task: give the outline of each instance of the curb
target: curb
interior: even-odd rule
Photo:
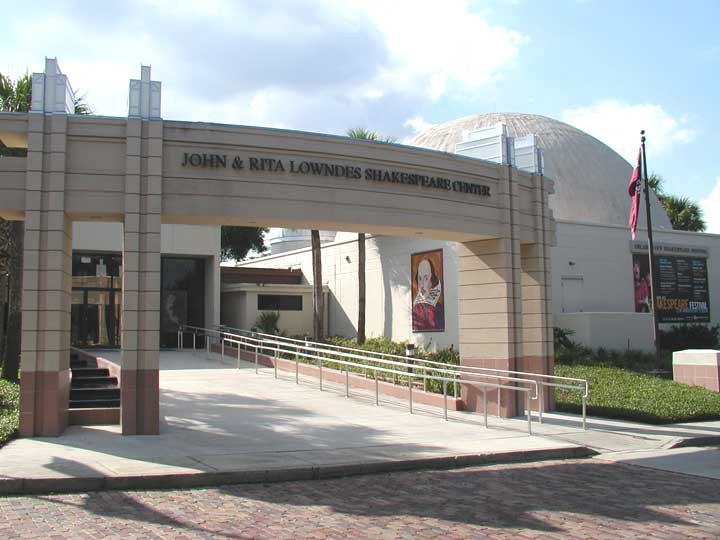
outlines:
[[[204,471],[188,473],[133,476],[106,476],[49,478],[0,478],[0,496],[115,490],[160,489],[180,489],[217,486],[221,485],[320,480],[360,475],[430,469],[451,469],[476,466],[591,457],[598,453],[583,445],[563,448],[481,454],[452,455],[428,458],[335,465],[290,467],[279,469],[263,469],[239,471]]]
[[[668,446],[669,449],[692,447],[720,446],[720,435],[707,435],[709,436],[704,436],[684,438],[677,439]]]

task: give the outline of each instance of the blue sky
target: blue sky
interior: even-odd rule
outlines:
[[[599,138],[629,160],[635,159],[639,129],[647,129],[649,169],[665,177],[666,191],[702,201],[711,232],[720,232],[720,169],[717,158],[715,126],[720,125],[720,110],[717,101],[720,66],[720,1],[517,0],[513,1],[415,0],[239,0],[90,2],[57,0],[49,2],[26,2],[24,9],[4,13],[0,25],[0,72],[13,74],[42,70],[44,56],[55,56],[74,85],[100,115],[127,115],[127,80],[139,77],[139,64],[152,64],[153,78],[163,82],[163,116],[167,118],[271,126],[341,134],[349,126],[367,126],[403,140],[431,124],[481,112],[508,111],[540,114],[563,120]]]

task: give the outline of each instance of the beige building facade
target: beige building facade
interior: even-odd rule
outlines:
[[[121,418],[123,434],[157,434],[160,427],[158,368],[160,340],[162,225],[244,225],[351,231],[457,242],[458,258],[460,355],[462,364],[552,372],[549,247],[554,242],[554,226],[547,202],[553,183],[543,177],[475,159],[400,145],[375,143],[339,137],[272,129],[162,120],[160,116],[160,83],[151,80],[149,68],[143,68],[141,79],[131,81],[128,118],[86,117],[68,114],[67,87],[56,63],[50,60],[45,73],[33,75],[33,110],[29,113],[0,113],[0,138],[24,140],[28,156],[0,159],[0,217],[25,220],[20,423],[21,436],[57,436],[67,425],[71,315],[73,222],[119,223],[122,227]],[[475,408],[477,395],[466,384],[462,393],[468,407]],[[516,406],[507,394],[504,414],[513,414]]]

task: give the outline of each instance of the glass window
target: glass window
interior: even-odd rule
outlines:
[[[287,311],[302,311],[302,295],[258,295],[258,310]]]
[[[161,331],[160,342],[162,347],[177,347],[177,330],[180,325],[186,325],[204,327],[205,321],[205,260],[200,258],[162,257],[162,284],[160,314],[160,327]],[[185,338],[187,340],[192,334],[187,334]]]

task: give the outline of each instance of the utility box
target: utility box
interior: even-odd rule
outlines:
[[[677,351],[673,353],[673,380],[677,382],[693,386],[700,386],[716,392],[720,392],[720,351],[714,350],[692,350]]]

